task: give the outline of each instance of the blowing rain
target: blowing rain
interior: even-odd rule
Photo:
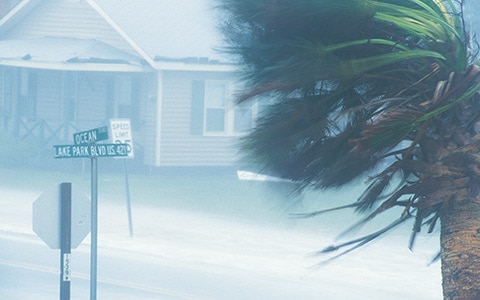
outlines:
[[[1,0],[0,5],[0,272],[0,299],[143,299],[325,299],[329,300],[480,299],[479,179],[479,75],[477,30],[480,5],[476,1],[388,0],[135,0]]]

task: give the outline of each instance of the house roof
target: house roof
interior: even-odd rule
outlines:
[[[103,71],[143,71],[142,61],[136,56],[126,53],[104,43],[93,39],[54,38],[50,37],[31,39],[0,40],[0,56],[4,65],[36,67],[41,67],[51,69],[76,70],[86,69],[91,70],[101,64]]]
[[[90,0],[89,3],[96,3],[111,20],[153,59],[158,58],[180,59],[191,57],[207,57],[211,60],[225,61],[225,57],[213,48],[220,46],[222,40],[217,28],[217,12],[214,8],[214,0],[208,0],[128,0]]]
[[[33,9],[39,4],[41,0],[19,0],[7,13],[0,18],[0,34],[2,34],[6,31],[10,29],[12,26],[23,18]]]
[[[105,63],[118,62],[122,61],[124,65],[135,66],[141,66],[141,60],[145,61],[152,67],[156,69],[189,69],[234,70],[228,58],[214,49],[221,46],[222,39],[217,27],[218,19],[213,0],[86,0],[86,4],[95,10],[133,49],[132,54],[138,54],[136,58],[95,39],[74,39],[67,36],[37,39],[36,41],[16,40],[1,40],[0,57],[2,65],[7,60],[20,62],[19,57],[29,54],[31,60],[21,60],[24,64],[28,62],[65,64],[65,62],[73,62],[74,55],[79,54],[92,62],[92,58],[96,58]],[[38,5],[43,1],[35,0],[23,0],[8,16],[0,20],[0,34],[11,28]],[[15,44],[21,55],[10,53]],[[72,0],[56,0],[63,5]],[[48,48],[53,44],[61,47],[51,47],[52,53],[48,53]]]

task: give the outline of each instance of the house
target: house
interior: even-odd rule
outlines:
[[[213,48],[222,44],[218,28],[214,0],[17,0],[18,4],[12,8],[0,20],[0,127],[22,138],[29,136],[35,137],[46,147],[63,143],[72,144],[72,133],[107,125],[110,118],[130,118],[132,125],[136,159],[146,166],[233,166],[238,162],[237,142],[243,131],[252,127],[256,108],[254,104],[235,105],[233,96],[237,82],[236,66],[229,59]]]

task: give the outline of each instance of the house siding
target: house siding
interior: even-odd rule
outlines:
[[[6,91],[5,87],[7,84],[7,79],[6,72],[4,69],[0,68],[0,120],[2,120],[10,113],[6,106],[7,102],[7,97],[3,96],[7,94]]]
[[[231,74],[194,72],[190,73],[186,72],[165,72],[163,85],[164,87],[162,109],[162,133],[161,147],[160,151],[161,155],[160,166],[232,166],[237,160],[237,150],[235,146],[239,137],[231,136],[215,136],[193,135],[191,131],[191,110],[192,82],[195,80],[225,80],[229,78],[233,78]]]
[[[49,37],[58,37],[62,38],[66,37],[84,39],[97,39],[129,53],[135,53],[132,47],[85,1],[75,0],[66,1],[64,0],[50,0],[43,1],[29,13],[24,22],[20,23],[5,34],[2,39],[17,39],[15,38],[27,39]]]

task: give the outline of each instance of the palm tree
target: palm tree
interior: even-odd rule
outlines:
[[[239,97],[239,102],[255,98],[268,106],[255,128],[243,140],[242,147],[251,163],[265,172],[293,180],[303,188],[321,189],[341,186],[363,176],[369,179],[367,189],[349,207],[365,213],[364,223],[386,211],[400,206],[402,212],[389,226],[344,244],[327,247],[323,252],[342,250],[347,253],[408,220],[412,220],[413,228],[410,245],[414,244],[415,236],[422,228],[430,232],[439,224],[444,299],[480,299],[480,138],[479,67],[475,63],[475,50],[463,18],[464,1],[446,0],[218,0],[226,20],[222,26],[228,45],[227,50],[239,58],[247,88]],[[312,212],[305,215],[313,216],[324,212]]]

